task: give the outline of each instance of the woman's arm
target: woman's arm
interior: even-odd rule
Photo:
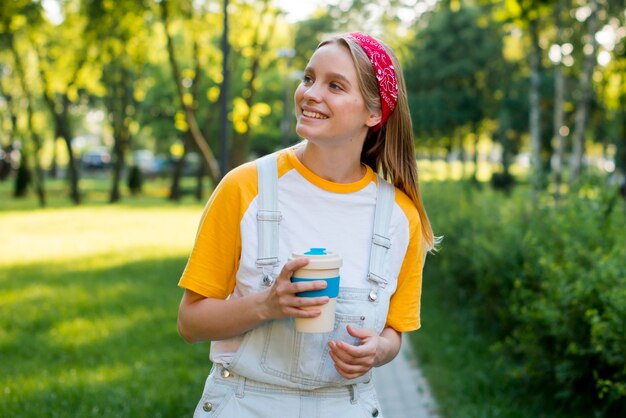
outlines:
[[[193,291],[186,289],[179,308],[178,321],[178,329],[181,336],[188,342],[197,342],[209,340],[220,340],[238,336],[268,320],[290,317],[306,318],[320,316],[320,310],[306,310],[301,307],[321,305],[328,302],[328,297],[308,298],[296,297],[296,293],[304,291],[322,289],[326,287],[326,281],[320,281],[291,283],[290,278],[294,272],[308,263],[308,259],[300,258],[285,264],[272,287],[266,291],[252,294],[244,297],[225,300],[205,297]]]
[[[364,374],[374,367],[380,366],[393,360],[400,350],[402,339],[401,333],[390,327],[384,328],[382,332],[378,335],[373,331],[365,328],[354,328],[349,325],[347,327],[348,333],[354,337],[359,338],[361,342],[359,346],[354,346],[341,341],[329,343],[331,357],[339,374],[347,379],[352,379],[360,376]]]

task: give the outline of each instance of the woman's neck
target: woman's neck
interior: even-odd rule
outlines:
[[[306,141],[295,150],[296,156],[302,164],[318,176],[326,180],[336,183],[344,184],[356,182],[363,178],[366,172],[366,168],[361,163],[360,158],[360,154],[356,154],[353,150],[347,150],[339,148],[323,148]]]

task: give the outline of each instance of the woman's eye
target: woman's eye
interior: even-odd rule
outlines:
[[[342,86],[340,84],[333,82],[330,83],[330,88],[334,90],[341,90],[342,88]]]
[[[302,82],[304,84],[310,84],[312,82],[312,78],[310,76],[306,75],[304,77],[303,75]]]

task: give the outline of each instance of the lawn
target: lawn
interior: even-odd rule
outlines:
[[[187,417],[191,415],[210,367],[207,344],[189,345],[180,338],[176,329],[177,306],[183,292],[176,286],[192,244],[202,208],[199,203],[187,203],[179,206],[160,199],[133,205],[133,201],[117,206],[104,205],[100,202],[73,207],[59,207],[42,210],[26,210],[31,203],[26,203],[18,210],[19,204],[5,200],[7,193],[0,197],[0,228],[2,239],[0,257],[0,417]]]

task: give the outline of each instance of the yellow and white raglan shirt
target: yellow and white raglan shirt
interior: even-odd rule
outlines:
[[[316,247],[323,247],[340,254],[343,260],[341,271],[341,287],[370,288],[367,276],[376,200],[377,176],[368,166],[364,177],[357,182],[346,184],[333,183],[318,176],[304,166],[295,155],[293,147],[277,153],[279,209],[282,215],[279,230],[279,254],[280,264],[274,272],[278,273],[293,251],[300,251]],[[257,255],[257,208],[258,178],[255,162],[250,162],[234,169],[223,178],[209,200],[202,217],[193,249],[179,283],[183,287],[206,297],[224,299],[241,297],[266,288],[261,285],[261,271],[256,265]],[[397,188],[389,231],[391,243],[387,259],[390,264],[391,280],[388,285],[396,289],[391,298],[386,324],[401,333],[420,328],[420,304],[423,261],[423,244],[419,214],[412,201]],[[213,362],[226,364],[230,362],[241,343],[243,336],[211,343],[211,358]]]

